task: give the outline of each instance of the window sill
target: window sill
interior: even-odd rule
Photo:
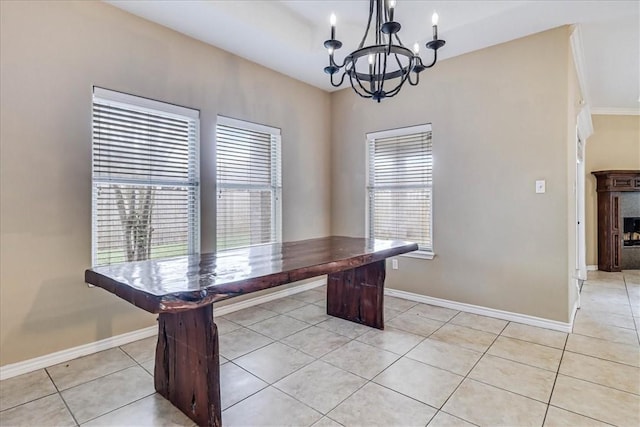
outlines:
[[[413,251],[415,252],[411,252],[399,255],[399,256],[404,257],[432,260],[435,256],[435,253],[431,252],[423,251]]]

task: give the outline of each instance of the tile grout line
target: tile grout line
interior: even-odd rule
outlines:
[[[458,313],[450,318],[449,320],[445,322],[438,328],[426,337],[425,337],[418,343],[406,352],[401,354],[399,358],[386,368],[375,376],[370,380],[352,372],[346,371],[354,375],[356,375],[366,380],[367,382],[361,388],[368,384],[368,383],[373,382],[374,384],[382,387],[411,399],[422,404],[424,404],[433,408],[435,407],[420,401],[412,397],[378,383],[374,382],[373,380],[382,373],[398,362],[401,358],[406,356],[410,351],[428,338],[444,326],[449,323],[453,325],[467,328],[473,330],[477,330],[481,332],[488,332],[480,329],[470,328],[466,326],[457,324],[451,322],[463,311],[458,311]],[[504,331],[510,323],[515,323],[513,322],[506,322],[505,326],[501,330],[498,334],[493,333],[495,332],[489,332],[496,335],[496,336],[492,342],[482,354],[478,360],[474,365],[464,377],[460,384],[454,390],[449,397],[441,407],[442,408],[446,403],[449,399],[455,392],[459,386],[464,380],[468,378],[471,380],[479,382],[487,385],[504,391],[510,393],[532,400],[542,403],[547,405],[547,411],[548,409],[548,403],[511,391],[491,384],[485,383],[481,381],[470,378],[468,376],[486,353],[491,346]],[[416,362],[438,369],[460,376],[460,374],[455,373],[439,367],[415,360]],[[558,350],[564,350],[542,344],[534,343],[530,341],[522,340],[518,339],[518,340],[534,344],[542,345],[546,347],[551,348]],[[515,361],[511,362],[517,363],[521,363],[528,366],[538,369],[543,369],[538,367]],[[361,343],[364,342],[358,340],[362,335],[355,338],[351,338],[351,341],[357,341]],[[429,318],[425,316],[419,316],[429,320],[437,320],[435,319]],[[334,365],[329,362],[324,362],[330,364],[341,370],[342,368],[338,367]],[[568,335],[565,337],[565,341],[564,346],[566,346]],[[413,306],[400,313],[406,313]],[[396,328],[403,332],[410,333],[410,331],[405,331],[401,329]],[[437,412],[441,410],[440,408],[435,408]],[[352,393],[349,397],[359,390],[359,389]],[[505,359],[498,356],[494,356],[506,360],[510,359]],[[467,348],[455,345],[463,349]],[[347,397],[340,403],[345,402],[343,401],[349,398]],[[438,320],[436,321],[442,322],[442,320]],[[364,344],[369,345],[371,344],[364,343]],[[557,370],[556,372],[556,379],[557,377]],[[461,417],[455,416],[459,419]],[[378,347],[372,346],[374,347],[379,349]],[[316,360],[321,360],[320,358]],[[448,414],[454,416],[456,415]],[[328,354],[332,352],[326,353]],[[340,405],[338,404],[336,407]],[[348,343],[344,344],[347,345]],[[545,415],[546,417],[546,410]],[[412,334],[415,335],[417,334]],[[513,337],[508,337],[511,338]],[[516,339],[518,338],[513,338]],[[451,344],[454,345],[456,344]],[[383,350],[385,349],[380,349]],[[336,350],[331,350],[334,351]],[[410,359],[413,360],[415,359]],[[303,403],[305,402],[300,402]]]
[[[323,357],[333,351],[337,350],[337,348],[326,353],[319,358],[287,344],[281,341],[291,336],[315,326],[318,327],[317,325],[325,321],[318,322],[317,324],[310,324],[306,322],[299,319],[296,319],[308,325],[307,327],[303,329],[276,340],[264,346],[251,351],[251,352],[245,354],[237,357],[234,359],[229,359],[229,363],[231,363],[251,375],[265,382],[267,386],[253,393],[230,406],[224,409],[225,411],[234,406],[265,389],[271,387],[285,394],[300,403],[319,413],[323,416],[327,416],[318,410],[299,400],[285,391],[275,386],[276,383],[289,376],[303,369],[313,363],[317,361],[322,361],[321,357]],[[282,378],[279,379],[272,383],[261,378],[234,362],[234,360],[245,356],[255,352],[263,348],[276,342],[286,346],[287,347],[297,351],[314,359],[313,361],[289,373]],[[329,332],[333,333],[337,335],[344,336],[335,332],[323,328],[319,328]],[[338,348],[340,348],[346,345],[350,342],[355,340],[355,338],[347,337],[351,340]],[[249,328],[245,326],[240,326],[250,330],[259,334],[260,333]],[[312,305],[316,304],[305,302],[305,306]],[[336,407],[343,402],[341,401]],[[254,323],[253,324],[259,323],[261,321]],[[330,364],[327,362],[323,361],[325,363]],[[288,316],[286,316],[292,318],[294,317]],[[347,398],[351,396],[350,394]],[[303,306],[298,308],[305,307]],[[269,337],[267,338],[274,339]],[[335,368],[342,369],[337,367]],[[367,384],[365,383],[363,386]]]
[[[56,392],[60,398],[67,409],[72,418],[75,423],[76,427],[80,425],[78,421],[73,413],[70,408],[68,404],[62,395],[58,387],[55,383],[53,379],[47,369],[45,368],[44,370],[53,385],[56,390]]]
[[[104,374],[83,382],[64,389],[59,392],[62,393],[80,386],[85,385],[89,383],[97,380],[102,379],[113,374],[119,373],[127,369],[134,368],[132,367],[137,367],[138,363],[134,361],[134,364],[120,369]],[[148,370],[147,372],[144,368],[142,368],[144,372],[148,374]]]
[[[226,363],[230,363],[252,376],[262,381],[267,385],[248,395],[224,409],[221,408],[221,412],[229,409],[264,390],[271,387],[289,396],[298,402],[319,413],[324,416],[321,412],[274,386],[275,383],[300,370],[320,359],[303,351],[286,344],[281,340],[318,325],[316,324],[311,324],[302,320],[294,318],[290,316],[286,316],[286,313],[280,313],[266,309],[257,304],[257,308],[275,313],[275,315],[246,325],[242,325],[229,319],[225,316],[221,316],[223,319],[239,326],[240,327],[228,333],[230,334],[239,330],[244,329],[259,334],[273,341],[263,346],[257,348],[233,358],[228,358],[223,355],[228,361]],[[279,343],[310,357],[315,360],[289,373],[284,377],[279,379],[272,383],[254,374],[235,362],[235,360],[249,355],[267,347],[275,343]],[[271,319],[278,316],[285,316],[299,321],[304,323],[308,326],[279,339],[275,339],[252,329],[249,327],[263,321]],[[304,305],[293,310],[315,304],[295,299],[305,303]],[[250,307],[244,310],[251,309],[255,307]],[[221,364],[220,369],[223,369]]]
[[[332,418],[328,417],[328,414],[339,406],[351,397],[360,390],[370,383],[374,382],[371,380],[373,379],[368,379],[349,371],[343,369],[333,365],[328,362],[322,361],[329,364],[332,366],[333,366],[338,369],[344,370],[345,372],[349,372],[350,374],[355,375],[359,377],[364,379],[365,381],[361,386],[356,389],[342,400],[338,403],[332,408],[327,413],[322,415],[325,416],[333,420]],[[337,349],[345,346],[354,341],[356,341],[361,343],[363,342],[357,341],[357,337],[358,338],[365,334],[362,334],[354,338],[349,337],[347,338],[350,338],[350,341],[339,347],[331,351],[326,353],[322,356],[320,357],[323,357],[332,352],[333,351],[337,350]],[[387,369],[394,364],[404,356],[402,355],[388,367],[384,369],[381,373],[385,370]],[[405,311],[401,311],[401,314],[404,313],[417,304],[414,304],[414,305],[410,307],[406,310]],[[427,425],[430,422],[431,418],[427,421]],[[372,347],[377,348],[379,347],[372,346]],[[320,358],[316,360],[321,360]],[[342,424],[340,423],[338,422],[338,424]],[[337,332],[333,332],[336,333],[337,335]],[[379,372],[378,376],[380,374]],[[396,310],[399,311],[401,310]],[[329,331],[332,332],[334,331]],[[419,402],[422,403],[424,402]],[[339,333],[338,335],[340,335]],[[364,344],[366,344],[365,342]],[[369,345],[368,343],[367,345]],[[418,345],[417,343],[416,345]],[[374,384],[376,384],[375,382]],[[278,390],[280,390],[279,388]],[[301,403],[303,403],[302,401]],[[428,404],[427,406],[429,406]],[[375,376],[374,377],[375,379]],[[287,394],[288,396],[288,393]],[[295,400],[295,397],[294,398]],[[435,414],[434,415],[435,417]]]
[[[101,379],[113,374],[121,372],[125,370],[136,366],[140,368],[147,374],[151,376],[153,381],[154,375],[149,373],[137,360],[122,348],[119,346],[117,348],[130,358],[135,364],[127,367],[110,373],[93,379],[69,388],[64,390],[70,390],[81,385],[83,385],[96,380]],[[104,413],[90,419],[86,420],[83,424],[87,423],[93,420],[123,408],[157,393],[154,388],[153,393],[139,398],[129,402],[123,405],[108,411]],[[72,414],[75,420],[75,415]]]
[[[262,308],[275,314],[269,317],[245,326],[227,319],[224,319],[238,326],[238,330],[242,328],[266,337],[272,342],[239,356],[234,359],[229,359],[229,362],[251,375],[261,380],[263,379],[248,371],[236,363],[235,360],[260,350],[276,342],[286,346],[307,355],[305,352],[290,346],[282,342],[282,340],[324,322],[313,324],[307,322],[288,315],[288,313],[297,309],[309,306],[323,307],[313,302],[309,302],[301,300],[296,300],[304,303],[304,305],[288,312],[282,313]],[[617,364],[634,368],[639,367],[620,362],[574,351],[567,350],[568,340],[570,333],[566,335],[562,349],[519,338],[502,335],[510,323],[518,323],[508,321],[502,329],[495,337],[462,379],[458,385],[440,407],[436,409],[434,416],[429,419],[427,425],[440,411],[457,418],[464,419],[456,415],[447,413],[441,409],[445,406],[461,385],[467,379],[479,382],[498,389],[533,400],[540,402],[545,403],[536,399],[477,380],[470,378],[470,374],[487,354],[489,350],[495,343],[500,336],[502,336],[520,341],[555,349],[562,351],[560,360],[556,370],[553,384],[546,407],[543,423],[546,422],[547,417],[550,406],[591,419],[597,420],[597,419],[550,404],[554,392],[557,380],[561,374],[560,371],[564,357],[567,352]],[[406,395],[393,389],[374,382],[375,378],[395,364],[419,345],[428,339],[435,340],[432,335],[448,324],[483,332],[488,332],[488,331],[454,323],[455,319],[465,311],[458,311],[455,315],[441,325],[427,336],[422,336],[399,328],[395,328],[402,332],[420,336],[422,339],[416,344],[405,352],[399,355],[394,353],[398,358],[379,373],[375,375],[372,379],[367,379],[345,369],[344,371],[364,379],[365,383],[327,412],[327,414],[343,403],[361,389],[370,383],[374,384],[401,395],[432,408],[434,407],[419,400]],[[308,326],[279,339],[275,339],[252,329],[251,326],[266,320],[272,319],[278,316],[284,316],[295,319],[308,325]],[[291,395],[274,386],[274,384],[317,361],[321,361],[337,368],[338,369],[343,369],[321,359],[327,355],[355,341],[367,345],[371,346],[381,351],[389,351],[359,340],[365,334],[361,334],[354,338],[346,336],[350,341],[326,353],[319,357],[312,355],[308,355],[314,359],[301,367],[279,379],[273,382],[265,381],[266,386],[230,406],[228,409],[271,386],[289,396]],[[125,370],[135,366],[142,368],[145,373],[150,374],[142,365],[143,361],[139,362],[120,346],[117,348],[127,355],[135,364],[75,385],[64,390],[65,391]],[[5,410],[9,410],[58,393],[77,426],[79,424],[75,416],[62,396],[62,393],[56,384],[46,368],[44,368],[49,379],[53,384],[56,391],[51,394],[37,398]],[[573,378],[603,387],[633,395],[638,395],[635,393],[611,387],[592,381],[570,375],[562,374],[568,377]],[[127,403],[127,404],[111,410],[105,413],[86,421],[87,422],[106,415],[144,399],[155,394],[153,393]],[[605,342],[633,346],[633,344],[629,344],[592,336],[579,334],[574,335],[583,336]],[[292,396],[290,397],[308,407],[317,413],[322,414],[321,418],[325,417],[332,420],[332,418],[306,404]],[[626,277],[623,275],[625,289],[628,304],[631,305],[631,298],[629,292],[629,288],[626,282]],[[491,355],[494,357],[533,367],[539,369],[547,370],[542,368],[518,361]],[[436,368],[460,376],[460,375],[442,368],[422,362],[414,359],[408,358],[422,364]],[[635,329],[627,328],[622,328],[637,331],[638,329],[637,323],[640,318],[636,318],[632,313],[632,318],[634,322]],[[419,304],[415,304],[405,310],[393,310],[399,312],[398,316],[405,313]],[[432,320],[442,322],[442,320],[432,319],[425,316],[419,316],[426,320]],[[457,348],[464,349],[468,348],[455,344],[450,344]],[[329,332],[344,336],[331,330],[320,328]],[[621,327],[614,325],[606,325],[608,326]],[[588,311],[582,311],[584,315]],[[144,361],[146,363],[152,359]],[[492,316],[485,316],[490,318]]]
[[[136,399],[122,406],[109,410],[109,411],[89,419],[83,422],[83,424],[89,423],[89,422],[112,413],[140,401],[156,394],[157,393],[154,389],[154,392],[150,394]],[[182,413],[179,409],[175,409]],[[161,397],[166,400],[162,395]],[[173,405],[172,403],[167,400],[167,401]]]
[[[136,366],[136,364],[139,366],[148,374],[148,372],[131,356],[119,346],[120,347],[114,347],[120,350],[130,359],[134,362],[134,364],[99,376],[83,382],[64,389],[65,390],[60,390],[47,369],[58,365],[52,365],[46,368],[42,368],[50,380],[56,391],[52,393],[29,400],[13,407],[7,408],[0,412],[4,412],[8,410],[13,409],[46,397],[56,394],[60,395],[60,397],[69,411],[77,425],[79,425],[73,413],[62,395],[62,393],[66,391],[99,379],[101,379],[113,374],[117,373]],[[72,360],[76,360],[84,358],[97,354],[108,351],[113,349],[103,350],[103,351],[80,357]],[[69,363],[70,362],[62,362],[64,363]]]
[[[550,404],[549,403],[549,408],[551,407],[564,411],[577,415],[581,417],[587,418],[591,420],[593,420],[599,423],[605,424],[606,426],[617,427],[619,427],[604,421],[600,420],[599,420],[590,416],[583,414],[558,406]],[[545,415],[545,420],[546,418],[546,413]]]
[[[618,365],[620,365],[624,367],[628,367],[640,369],[640,366],[637,366],[626,363],[604,358],[599,356],[595,356],[590,354],[583,353],[573,350],[562,350],[564,351],[586,357],[588,357],[596,359],[607,362],[614,363]],[[640,353],[640,347],[636,350]],[[621,344],[619,343],[614,343],[617,344]]]
[[[259,389],[236,402],[223,409],[224,408],[220,407],[221,413],[231,408],[249,398],[266,389],[271,386],[273,385],[252,373],[243,368],[243,367],[236,364],[231,361],[227,362],[248,373],[250,375],[258,379],[267,384],[266,386]]]
[[[485,350],[482,354],[464,376],[462,380],[451,393],[439,409],[444,408],[448,402],[464,382],[467,379],[473,381],[473,379],[468,377],[469,375],[482,359],[486,355],[488,351],[502,333],[508,326],[512,322],[508,321],[505,325],[500,332],[500,334],[497,334],[492,342]],[[476,424],[464,418],[453,414],[451,414],[465,421],[471,422],[472,424]]]
[[[560,369],[565,352],[575,353],[565,349],[567,345],[570,332],[567,336],[558,368],[552,389],[547,410],[545,413],[545,422],[548,413],[549,407],[553,406],[553,407],[561,409],[578,415],[584,417],[592,419],[603,423],[608,424],[607,422],[579,413],[563,408],[556,406],[551,404],[551,400],[553,396],[553,392],[555,391],[555,386],[559,375],[564,375],[568,377],[573,378],[603,387],[633,395],[637,396],[636,394],[621,390],[601,384],[568,375],[562,374],[560,373]],[[608,340],[595,337],[589,337],[592,338],[600,339],[604,341],[613,342],[613,341]],[[602,359],[611,362],[618,363],[610,360]],[[582,335],[580,334],[574,334],[575,335]],[[626,287],[626,281],[625,283],[625,289]],[[624,280],[624,274],[623,277]]]
[[[430,336],[445,325],[446,323],[445,321],[442,325],[432,332],[426,337],[420,336],[423,339],[404,353],[402,354],[394,353],[389,351],[358,340],[363,334],[355,338],[354,338],[349,342],[356,341],[362,344],[368,345],[382,351],[388,351],[393,354],[399,356],[396,360],[377,374],[371,379],[365,378],[357,374],[350,372],[350,373],[358,376],[366,381],[363,385],[352,393],[339,404],[335,406],[338,406],[368,384],[371,383],[389,390],[393,392],[409,398],[415,401],[428,406],[432,408],[436,409],[436,414],[439,409],[418,400],[410,396],[404,394],[378,383],[374,382],[373,379],[380,375],[397,363],[400,360],[404,357],[416,347],[426,340]],[[398,316],[405,313],[418,304],[415,304],[403,311],[397,310],[395,311],[400,311],[400,315],[399,313]],[[419,336],[418,334],[413,334],[407,331],[401,330],[404,333],[408,333]],[[431,421],[432,417],[427,421],[427,425]],[[425,317],[424,315],[419,317]],[[434,319],[426,318],[432,320]],[[346,343],[345,345],[350,344]],[[336,368],[343,369],[338,367]]]
[[[569,334],[567,334],[559,363],[556,371],[554,380],[549,396],[549,400],[548,400],[545,412],[543,419],[542,426],[545,423],[551,401],[555,388],[556,383],[558,378],[560,374],[559,372],[561,367],[564,356],[566,350],[566,346],[568,342]]]
[[[626,275],[623,272],[623,280],[625,284],[625,289],[627,296],[629,306],[631,311],[632,317],[634,321],[634,325],[636,326],[636,338],[639,344],[640,344],[640,334],[638,334],[637,322],[635,318],[635,316],[633,316],[633,305],[631,302],[631,297],[629,294],[629,287],[628,287]]]
[[[51,392],[47,394],[31,399],[19,404],[3,409],[0,413],[1,414],[27,404],[34,402],[43,398],[51,396],[56,394],[60,394],[56,387],[56,391]],[[36,371],[31,371],[34,372],[38,372]],[[55,385],[54,383],[54,387],[55,389]]]
[[[330,365],[336,368],[357,376],[365,380],[365,382],[342,400],[333,407],[325,414],[313,408],[311,408],[317,412],[320,412],[323,416],[328,418],[334,421],[328,414],[347,400],[360,390],[370,383],[389,389],[388,388],[376,383],[373,383],[372,379],[368,379],[361,376],[352,372],[345,370],[330,363],[325,361],[320,358],[317,358],[316,361],[321,361]],[[362,334],[354,338],[348,337],[350,341],[337,348],[322,355],[321,358],[332,352],[347,345],[352,342],[355,341],[362,343],[356,339],[360,337],[365,334]],[[407,353],[412,350],[415,346],[402,355],[401,355],[390,365],[382,371],[376,375],[376,376],[383,372],[403,357]],[[310,407],[303,402],[299,401],[296,397],[291,395],[285,391],[278,388],[271,384],[271,386],[293,398],[297,401]],[[411,397],[407,396],[413,400],[430,407],[433,408],[433,407],[417,400]],[[404,311],[401,311],[401,314],[404,313],[417,304],[413,305]],[[327,331],[332,332],[338,335],[342,335],[336,332],[327,330]],[[399,394],[404,395],[394,390],[388,389]],[[433,417],[432,417],[427,421],[427,425],[430,422]],[[425,337],[420,342],[424,341],[427,338]],[[283,378],[285,378],[292,374],[289,374]],[[377,349],[379,347],[371,346]],[[436,413],[434,416],[438,413],[436,408]],[[363,344],[370,345],[370,344],[363,343]],[[303,369],[303,367],[297,370]],[[400,311],[399,309],[395,311]],[[396,355],[398,353],[393,353]],[[420,344],[418,343],[416,346]],[[383,350],[385,349],[380,349]],[[313,363],[315,362],[310,362]]]
[[[126,351],[122,350],[120,346],[116,348],[119,350],[131,360],[134,364],[100,376],[91,379],[67,388],[63,390],[60,390],[48,371],[47,368],[43,368],[49,377],[53,384],[76,424],[76,425],[80,425],[75,415],[64,398],[62,392],[73,389],[80,386],[84,385],[96,380],[104,378],[108,376],[116,373],[121,372],[132,367],[136,366],[137,361],[130,356]],[[86,357],[93,356],[91,355],[87,355],[73,360],[77,360]],[[112,349],[104,350],[105,351],[109,351]],[[100,352],[93,354],[98,354],[102,352]],[[147,372],[143,367],[142,369]],[[85,421],[88,422],[89,420]]]
[[[455,418],[460,419],[460,420],[475,426],[480,427],[479,425],[466,420],[460,417],[450,413],[443,410],[439,410],[438,413],[442,412],[450,416]],[[434,417],[435,419],[435,416]]]
[[[418,343],[412,347],[404,353],[400,355],[400,357],[393,362],[379,373],[373,378],[369,380],[365,378],[364,379],[368,381],[361,388],[368,384],[368,383],[372,383],[378,386],[382,387],[395,393],[397,393],[419,403],[427,406],[432,408],[436,410],[436,413],[427,421],[427,425],[431,422],[434,417],[440,412],[442,408],[464,380],[467,376],[464,376],[461,382],[456,387],[445,401],[439,408],[432,406],[413,397],[405,394],[373,381],[377,377],[397,363],[400,360],[404,357],[415,348],[426,340],[447,324],[451,322],[455,317],[463,311],[459,311],[446,321],[442,322],[443,321],[419,315],[417,316],[422,317],[428,320],[432,320],[437,321],[443,324],[441,325],[427,336],[425,337]],[[448,370],[432,365],[413,359],[409,358],[409,359],[422,364],[426,366],[429,366],[433,368],[445,371],[458,376],[462,376],[460,374],[452,372]],[[414,304],[413,306],[400,313],[401,314],[405,313],[418,304]],[[494,339],[487,349],[493,344],[499,335],[498,333]],[[447,414],[463,420],[469,422],[458,416],[453,415],[447,413]],[[502,332],[510,322],[507,322],[501,331]],[[451,323],[452,325],[465,327],[464,326]],[[410,333],[411,332],[398,329],[403,332]],[[455,345],[455,346],[463,349],[467,348]],[[482,355],[476,363],[477,364],[482,357]],[[357,340],[355,337],[352,341]],[[469,372],[474,368],[472,367]],[[378,347],[373,346],[377,349]],[[472,327],[468,329],[473,329]],[[481,332],[486,332],[485,330]],[[359,342],[363,343],[360,340]],[[354,392],[352,395],[356,393]],[[474,425],[474,423],[470,423]],[[417,334],[412,334],[415,335]],[[371,344],[366,344],[369,345]],[[450,344],[453,345],[455,344]],[[475,363],[474,366],[475,368]],[[353,374],[356,375],[358,374]]]

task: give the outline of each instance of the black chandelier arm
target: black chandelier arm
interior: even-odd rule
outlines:
[[[437,60],[437,49],[434,49],[433,52],[434,52],[433,61],[428,65],[424,66],[424,68],[431,68],[436,64]]]
[[[339,64],[335,62],[333,55],[329,55],[330,61],[330,66],[334,66],[340,69],[344,68],[347,63],[347,61],[349,57],[348,56],[344,58],[343,62],[340,66]]]
[[[401,89],[404,84],[408,79],[410,82],[410,78],[411,68],[407,67],[407,72],[402,76],[401,81],[398,85],[398,86],[388,93],[385,95],[388,97],[392,97],[396,95]]]
[[[355,73],[353,74],[349,74],[350,78],[350,82],[354,90],[362,96],[365,97],[370,97],[373,95],[373,91],[369,90],[363,86],[362,82],[361,81]],[[355,75],[355,80],[362,91],[368,95],[370,96],[365,96],[360,93],[357,89],[355,85],[353,83],[354,77]]]
[[[394,88],[391,92],[387,93],[386,96],[390,98],[391,97],[396,95],[402,88],[409,77],[410,73],[411,75],[411,70],[407,68],[407,71],[402,78],[402,80],[400,80],[400,84]]]
[[[391,97],[395,96],[399,92],[406,81],[407,81],[409,73],[407,73],[398,86],[391,91],[384,95],[387,97]]]
[[[344,71],[340,79],[339,83],[334,83],[334,75],[335,73],[330,75],[330,82],[333,87],[340,87],[343,83],[345,78],[346,72],[347,71]]]
[[[354,79],[352,74],[350,73],[349,72],[350,83],[353,89],[360,97],[365,98],[372,98],[373,94],[365,88],[362,85],[360,81],[357,77],[355,79],[358,84],[358,85],[366,95],[360,92],[356,86],[353,82]]]
[[[437,64],[435,63],[438,62],[438,52],[439,51],[435,50],[433,52],[433,61],[430,62],[432,63],[428,65],[424,65],[424,68],[430,68]]]
[[[411,72],[409,72],[409,75],[408,80],[410,85],[413,86],[417,86],[419,83],[419,78],[420,74],[417,72],[414,73],[416,77],[416,78],[415,82],[411,80],[411,75],[410,77]]]

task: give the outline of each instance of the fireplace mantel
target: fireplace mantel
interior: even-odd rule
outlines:
[[[640,170],[607,170],[603,171],[595,171],[591,173],[596,176],[597,182],[596,192],[613,192],[636,191],[640,191]]]
[[[640,170],[607,170],[591,172],[597,180],[598,229],[598,269],[605,271],[621,271],[621,262],[623,241],[622,236],[623,232],[620,205],[620,200],[623,193],[628,192],[640,192]]]

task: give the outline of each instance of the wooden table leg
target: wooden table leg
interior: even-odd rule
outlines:
[[[159,328],[154,377],[156,390],[200,426],[221,426],[221,410],[219,376],[220,371],[217,327],[213,321],[213,311],[212,304],[195,309],[174,313],[160,313],[159,318]]]
[[[385,269],[385,259],[352,269],[334,273],[328,275],[327,290],[327,314],[380,329],[384,329],[383,308]]]

